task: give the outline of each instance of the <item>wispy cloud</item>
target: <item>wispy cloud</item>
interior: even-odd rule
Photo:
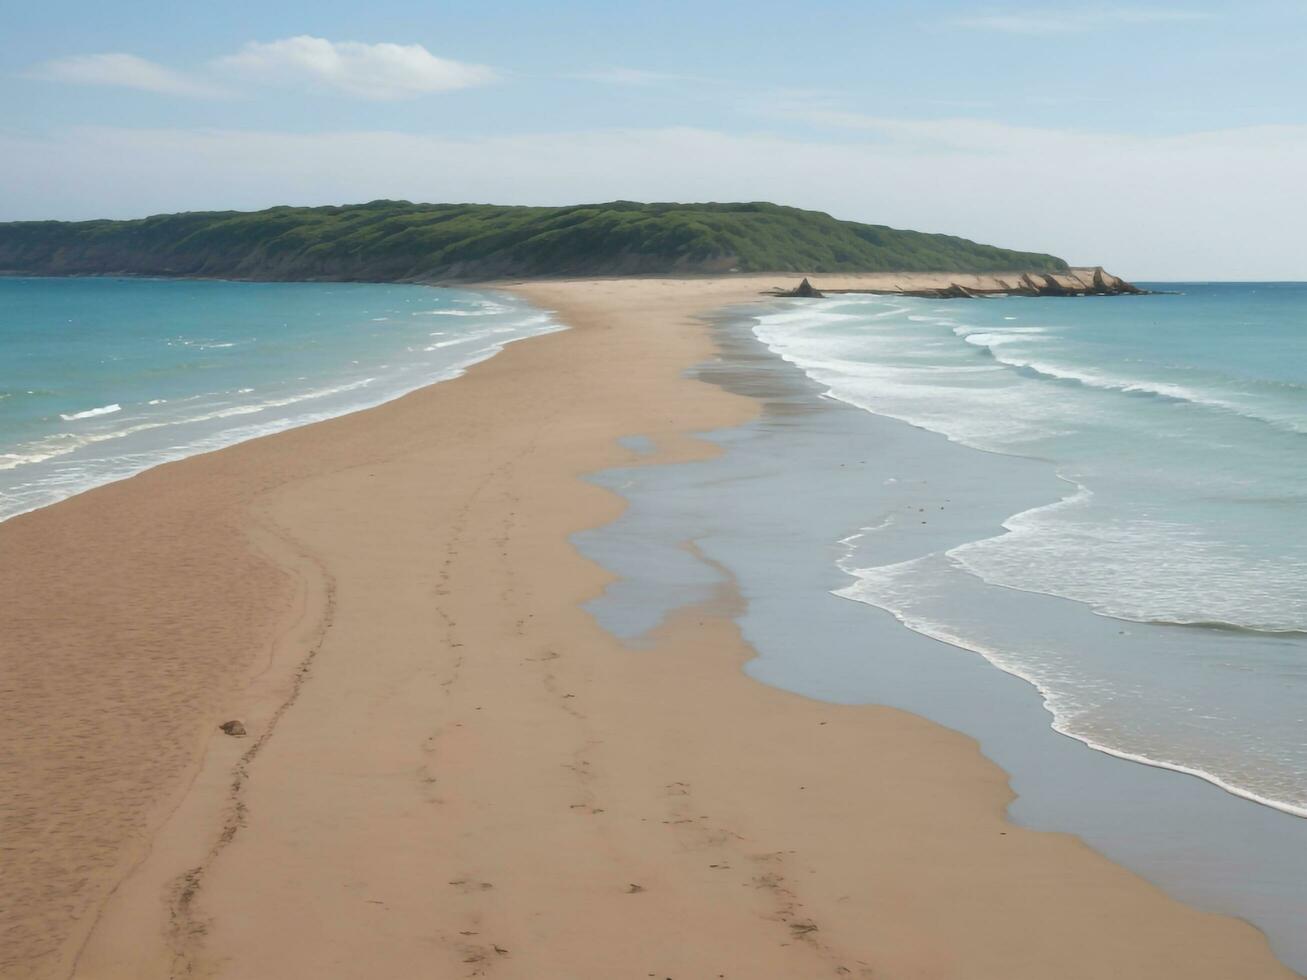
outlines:
[[[59,58],[35,66],[26,73],[31,78],[95,86],[114,86],[190,98],[212,98],[233,95],[245,86],[292,87],[371,100],[396,100],[466,88],[494,81],[498,75],[488,67],[437,57],[420,44],[340,42],[304,35],[268,42],[250,42],[236,52],[213,60],[195,70],[181,71],[127,53],[101,53]]]
[[[1069,128],[1050,128],[1015,125],[999,121],[966,117],[930,119],[905,119],[870,115],[840,109],[782,105],[775,108],[776,116],[799,119],[820,127],[861,131],[875,138],[881,153],[904,155],[928,153],[947,153],[1014,156],[1046,154],[1055,147],[1068,152],[1100,153],[1139,144],[1139,138],[1117,133]]]
[[[52,81],[97,86],[106,86],[135,89],[159,94],[197,98],[218,98],[228,94],[222,87],[127,53],[100,53],[95,54],[57,58],[35,66],[26,73],[28,77]]]
[[[363,99],[394,100],[466,88],[494,81],[497,74],[488,67],[437,57],[420,44],[336,42],[321,38],[303,35],[270,42],[248,42],[238,53],[218,59],[214,67],[265,83],[287,83],[340,92]]]
[[[1118,26],[1193,22],[1210,19],[1210,15],[1199,11],[1141,7],[1090,8],[1091,9],[1065,8],[1010,10],[953,18],[942,22],[946,27],[1014,34],[1040,35],[1110,30]]]

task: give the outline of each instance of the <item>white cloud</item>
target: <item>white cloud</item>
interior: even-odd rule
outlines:
[[[490,68],[437,57],[420,44],[337,42],[305,35],[265,43],[249,42],[238,53],[216,60],[215,67],[260,81],[302,84],[321,89],[340,91],[359,98],[383,100],[400,99],[470,87],[492,81],[496,76]]]
[[[394,100],[448,91],[491,82],[497,77],[491,68],[436,57],[420,44],[337,42],[309,36],[299,36],[266,43],[250,42],[234,54],[214,59],[205,69],[221,74],[226,85],[217,84],[203,72],[181,72],[127,53],[103,53],[59,58],[37,65],[26,73],[31,78],[88,85],[125,87],[175,96],[213,98],[232,95],[232,83],[287,84],[343,93],[363,99]]]
[[[1039,35],[1085,32],[1095,30],[1109,30],[1125,25],[1138,25],[1191,22],[1207,19],[1209,15],[1195,11],[1148,8],[1090,8],[1045,9],[1035,8],[1025,10],[1001,12],[954,18],[944,21],[945,26],[967,29],[1016,34]]]
[[[933,121],[877,119],[838,142],[758,133],[741,135],[687,128],[606,130],[466,139],[397,132],[286,133],[239,131],[82,129],[36,139],[0,134],[0,185],[8,189],[1,218],[131,216],[168,211],[359,201],[385,197],[432,201],[562,204],[623,198],[650,200],[767,200],[828,211],[840,217],[956,234],[1007,247],[1054,252],[1077,264],[1103,264],[1116,273],[1139,279],[1307,279],[1307,261],[1297,237],[1307,221],[1307,198],[1296,192],[1307,165],[1307,126],[1253,127],[1157,137],[1014,126],[978,120]]]
[[[226,93],[218,87],[134,55],[123,53],[101,53],[88,55],[64,57],[41,63],[26,73],[30,77],[46,80],[98,86],[124,87],[162,94],[189,97],[208,98],[223,97]]]

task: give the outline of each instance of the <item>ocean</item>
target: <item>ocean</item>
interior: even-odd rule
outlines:
[[[695,370],[701,379],[761,400],[763,414],[750,424],[703,434],[723,450],[711,460],[675,465],[650,464],[645,441],[624,440],[629,462],[591,477],[629,502],[618,521],[574,536],[580,550],[619,576],[588,607],[600,624],[637,650],[668,613],[734,587],[744,601],[737,622],[757,654],[745,670],[758,680],[821,700],[900,707],[972,736],[1011,779],[1011,818],[1025,826],[1070,833],[1197,907],[1248,919],[1266,931],[1281,958],[1307,972],[1307,739],[1307,633],[1303,632],[1307,448],[1307,286],[1167,285],[1168,295],[1066,299],[1003,298],[952,301],[851,295],[724,310],[716,323],[721,356]]]
[[[0,278],[0,521],[163,462],[378,404],[427,384],[453,377],[515,340],[560,328],[550,316],[507,294],[409,285],[334,283],[270,283],[112,278]]]
[[[854,578],[839,594],[886,609],[911,628],[978,653],[1039,687],[1059,730],[1113,753],[1191,772],[1259,801],[1307,816],[1307,492],[1307,286],[1299,284],[1181,284],[1162,296],[1073,300],[1011,298],[969,303],[853,296],[761,316],[755,329],[759,339],[843,402],[933,431],[978,449],[1047,461],[1066,486],[1055,500],[1007,515],[1001,533],[903,561],[880,561],[880,545],[897,523],[921,518],[911,510],[883,515],[849,538],[840,566]],[[1068,599],[1097,613],[1101,621],[1074,631],[1035,628],[1024,595],[1035,593]]]

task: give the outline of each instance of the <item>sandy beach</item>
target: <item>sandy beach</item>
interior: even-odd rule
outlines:
[[[966,737],[897,709],[827,705],[757,683],[740,670],[752,655],[730,616],[741,600],[731,587],[660,627],[652,648],[628,649],[580,607],[603,590],[610,574],[577,554],[568,535],[615,519],[624,502],[582,478],[605,467],[690,460],[717,451],[693,433],[749,420],[757,404],[683,375],[715,352],[702,316],[795,276],[503,283],[573,328],[518,343],[460,377],[372,409],[163,466],[0,524],[0,834],[5,902],[0,903],[0,976],[7,978],[323,977],[694,978],[1250,978],[1291,977],[1251,925],[1191,909],[1070,837],[1020,829],[1005,820],[1009,781]],[[829,288],[886,284],[889,278],[817,277]],[[632,433],[651,437],[656,451],[641,456],[617,442]],[[243,722],[243,738],[217,730],[230,718]]]

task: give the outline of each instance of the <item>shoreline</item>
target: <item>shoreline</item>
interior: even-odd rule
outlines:
[[[1032,688],[1048,710],[1051,719],[1049,728],[1059,735],[1077,742],[1092,750],[1122,761],[1194,778],[1236,798],[1284,815],[1300,819],[1307,818],[1307,808],[1266,797],[1232,783],[1213,773],[1181,763],[1130,752],[1098,741],[1067,728],[1049,704],[1055,699],[1054,693],[1034,676],[1023,672],[1020,667],[1006,664],[1001,655],[961,639],[916,626],[893,611],[887,610],[905,628],[981,657],[991,666],[1020,680]],[[1056,599],[1063,598],[1052,593],[1040,593]],[[1107,614],[1094,613],[1110,619],[1117,619]],[[1283,636],[1298,631],[1280,631]],[[1206,624],[1165,624],[1203,626]],[[852,601],[862,601],[850,596],[845,596]],[[1123,622],[1138,622],[1131,620],[1119,620]]]
[[[880,570],[896,564],[896,559],[867,558],[861,571],[853,552],[839,563],[856,580],[839,594],[872,604],[895,615],[907,627],[982,656],[995,666],[1025,680],[1039,690],[1054,716],[1054,729],[1114,757],[1200,778],[1242,799],[1297,817],[1307,816],[1299,790],[1302,781],[1282,778],[1277,783],[1266,772],[1284,775],[1289,763],[1264,769],[1255,755],[1244,756],[1232,749],[1224,759],[1187,754],[1189,747],[1180,740],[1156,740],[1150,745],[1140,739],[1120,739],[1120,733],[1093,727],[1073,718],[1084,704],[1075,702],[1076,689],[1061,677],[1052,676],[1010,630],[1005,641],[961,628],[937,602],[931,615],[922,604],[876,601],[876,586],[859,588],[864,573],[874,580]],[[1092,500],[1097,494],[1070,467],[1075,461],[1059,457],[1056,447],[1045,446],[1050,458],[1050,469],[1063,489],[1033,503],[1009,509],[996,529],[939,551],[940,565],[951,563],[996,592],[1011,588],[1020,594],[1045,596],[1074,603],[1117,626],[1124,633],[1159,631],[1179,626],[1170,645],[1191,647],[1198,658],[1219,656],[1224,636],[1236,641],[1251,637],[1267,647],[1281,639],[1302,639],[1302,630],[1276,627],[1274,619],[1246,618],[1233,611],[1228,623],[1199,616],[1169,615],[1157,609],[1115,602],[1112,597],[1049,583],[1059,581],[1054,575],[1041,584],[1034,576],[996,575],[981,562],[977,567],[970,558],[973,550],[987,554],[1000,551],[1005,538],[1010,542],[1040,541],[1050,522],[1035,520],[1046,512],[1052,514]],[[782,328],[768,328],[767,321],[802,318],[802,304],[793,300],[777,310],[784,315],[759,317],[758,336],[763,344],[796,365],[807,365],[807,372],[830,398],[844,402],[860,410],[881,413],[975,451],[1042,459],[1042,452],[1021,447],[1004,451],[1002,444],[975,437],[944,414],[933,415],[919,404],[875,396],[869,387],[865,395],[845,379],[852,371],[847,364],[827,365],[802,345],[809,335],[798,329],[791,347]],[[991,347],[1014,337],[983,332],[998,328],[999,314],[959,314],[957,319],[942,303],[914,304],[912,300],[865,301],[851,312],[895,308],[894,317],[912,313],[906,319],[926,321],[935,316],[957,336],[964,335],[988,356]],[[1215,407],[1246,419],[1275,424],[1275,414],[1258,413],[1256,406],[1238,411],[1201,389],[1183,392],[1185,409]],[[1102,389],[1153,394],[1181,399],[1162,382],[1130,384],[1110,376],[1101,385]],[[1094,378],[1065,367],[1043,368],[1034,373],[1041,378],[1067,378],[1090,385]],[[1013,302],[1000,307],[1002,321],[1041,322],[1039,313],[1018,312],[1024,304]],[[993,358],[1022,372],[1034,355],[1023,349],[1012,356],[1004,346]],[[1094,324],[1089,312],[1074,311],[1048,322],[1065,326],[1067,322],[1082,319]],[[1274,737],[1282,733],[1266,733],[1266,745],[1292,745],[1294,740]],[[917,591],[931,588],[924,578],[904,575],[904,582],[910,577]],[[1046,328],[1013,325],[1013,333],[1040,333]],[[950,595],[963,591],[956,580],[944,587]],[[911,349],[913,337],[902,335],[898,346]],[[834,319],[851,310],[836,302]],[[1156,697],[1143,699],[1141,703],[1161,704],[1165,697]],[[1085,661],[1093,661],[1091,649],[1079,649]],[[1108,645],[1114,638],[1086,631]],[[1076,664],[1064,663],[1067,676],[1076,672]],[[1128,649],[1139,659],[1151,650]],[[869,322],[892,315],[888,312],[876,312]],[[1008,622],[1022,622],[1023,615],[1009,615]],[[1103,480],[1093,481],[1101,494]],[[1082,628],[1067,625],[1072,634]],[[894,363],[892,352],[886,351],[889,362]],[[880,580],[896,580],[894,574]],[[1050,353],[1047,362],[1057,361]],[[939,625],[952,622],[954,628]],[[1188,640],[1179,636],[1188,631]]]
[[[661,629],[652,655],[633,654],[591,623],[577,605],[612,579],[573,551],[567,535],[617,517],[624,504],[578,478],[622,461],[702,460],[718,450],[690,433],[746,421],[758,406],[680,376],[713,350],[697,314],[741,299],[736,278],[696,285],[667,280],[527,285],[518,289],[573,328],[510,347],[462,376],[365,410],[160,467],[0,524],[2,542],[36,558],[54,539],[81,564],[24,564],[27,607],[15,649],[47,649],[51,614],[66,616],[64,666],[96,667],[106,646],[173,655],[153,669],[189,684],[183,711],[174,697],[153,705],[205,746],[156,774],[158,806],[181,799],[170,820],[137,816],[134,872],[120,881],[82,953],[79,976],[142,976],[181,964],[202,975],[409,975],[416,964],[506,977],[723,970],[766,978],[873,969],[892,975],[1041,977],[1070,956],[1084,976],[1287,976],[1251,926],[1189,909],[1070,838],[1027,831],[1004,821],[1008,781],[966,738],[893,708],[838,708],[742,680],[737,665],[752,655],[718,605],[690,608]],[[247,550],[251,511],[272,520],[299,556],[275,566]],[[211,734],[212,724],[244,703],[251,742]],[[105,690],[82,678],[109,705],[145,690],[136,674]],[[205,648],[204,627],[229,629],[236,611],[258,627]],[[135,730],[112,746],[130,758],[161,733]],[[187,619],[143,640],[142,628],[171,608]],[[635,433],[652,439],[657,451],[643,455],[616,442]],[[91,565],[120,552],[97,596]],[[136,597],[138,605],[104,621],[115,597]],[[239,690],[264,650],[259,690]],[[190,794],[177,792],[180,772],[195,773]]]
[[[1000,533],[1012,510],[1041,505],[1064,484],[1045,463],[948,441],[944,435],[822,395],[826,387],[768,351],[751,330],[754,318],[767,312],[744,308],[714,319],[725,350],[722,359],[695,371],[702,380],[763,399],[763,416],[739,429],[705,434],[727,451],[722,457],[691,467],[617,468],[596,481],[628,498],[631,507],[616,524],[577,537],[582,552],[622,576],[603,597],[588,606],[601,623],[634,646],[660,613],[688,599],[680,582],[712,585],[670,542],[691,537],[715,569],[729,568],[750,599],[741,627],[758,654],[746,671],[769,684],[834,703],[890,704],[979,739],[986,756],[1005,769],[1018,792],[1009,817],[1037,829],[1074,833],[1096,850],[1203,909],[1245,918],[1267,931],[1277,952],[1300,970],[1307,966],[1307,950],[1298,928],[1305,906],[1297,884],[1307,873],[1307,823],[1277,807],[1254,805],[1206,780],[1109,753],[1061,730],[1035,684],[963,643],[907,626],[881,606],[843,594],[858,580],[836,556],[866,532],[848,532],[895,508],[895,486],[922,483],[925,505],[954,502],[941,533],[913,521],[865,555],[890,564]],[[1069,600],[1051,599],[1029,627],[1075,632],[1088,612]],[[761,543],[788,556],[783,568],[773,568]],[[953,600],[966,606],[975,600],[960,592]],[[808,624],[799,636],[788,623]]]
[[[25,439],[0,456],[0,522],[157,466],[384,404],[417,389],[453,378],[517,340],[562,328],[524,305],[518,311],[509,308],[459,323],[477,324],[453,341],[425,346],[437,335],[408,329],[409,337],[381,338],[378,348],[406,363],[363,366],[344,352],[337,370],[324,373],[313,364],[293,383],[271,387],[264,378],[247,376],[258,368],[247,359],[241,389],[219,385],[147,402],[129,387],[101,393],[107,404],[58,416],[64,425],[29,431]],[[430,287],[383,284],[377,302],[401,302],[388,297],[425,295]],[[171,286],[230,285],[229,281],[210,279],[152,279]],[[274,289],[284,286],[341,287],[347,296],[354,285],[369,288],[374,284],[264,283]],[[494,303],[519,305],[503,291],[477,290]],[[79,427],[106,419],[118,419],[117,428],[86,431]],[[433,303],[457,302],[470,291],[451,289]],[[401,309],[387,309],[397,320],[404,314],[426,320],[426,312]],[[379,320],[360,310],[371,323],[391,321],[391,315]],[[213,301],[200,295],[191,301],[204,306]],[[238,339],[235,345],[247,346],[255,337]],[[522,312],[532,314],[525,319],[511,319]]]

